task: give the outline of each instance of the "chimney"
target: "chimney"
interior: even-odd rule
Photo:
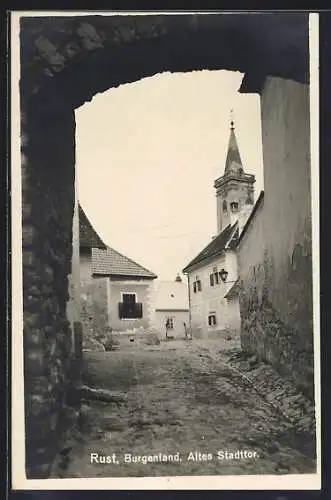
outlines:
[[[178,273],[175,280],[177,282],[182,282],[182,278],[180,277],[179,273]]]

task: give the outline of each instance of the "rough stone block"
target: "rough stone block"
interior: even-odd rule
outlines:
[[[43,374],[44,364],[44,352],[40,348],[32,349],[30,348],[26,354],[25,359],[25,364],[26,364],[25,368],[31,375],[36,376],[41,375]]]
[[[31,314],[40,312],[42,309],[42,303],[43,305],[42,297],[36,297],[30,294],[29,295],[29,290],[27,290],[27,295],[24,294],[23,300],[24,318],[24,322],[25,320],[25,316]]]
[[[41,326],[42,322],[40,315],[41,314],[35,313],[31,313],[27,312],[24,316],[24,325],[26,328],[33,329],[38,328]]]
[[[23,266],[30,266],[30,267],[34,266],[35,262],[35,257],[32,251],[23,250]]]
[[[27,349],[32,348],[43,345],[44,339],[44,333],[42,329],[30,329],[26,326],[24,329],[24,341]]]
[[[53,270],[49,265],[45,265],[44,268],[43,279],[46,284],[49,284],[53,282],[54,280],[54,274]]]
[[[44,414],[50,411],[51,410],[51,406],[49,402],[45,397],[44,395],[38,394],[32,394],[28,396],[28,406],[30,415],[34,416],[38,416],[42,414]]]
[[[28,224],[24,224],[22,230],[22,238],[23,248],[31,246],[36,235],[36,231],[34,227],[33,226]]]

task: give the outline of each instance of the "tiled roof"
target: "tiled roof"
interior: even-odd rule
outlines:
[[[106,246],[97,233],[94,229],[88,218],[85,213],[81,206],[79,204],[79,230],[80,248],[106,248]]]
[[[173,281],[157,281],[156,284],[156,297],[155,310],[173,310],[182,311],[189,310],[188,289],[187,284],[183,282]]]
[[[239,277],[233,284],[224,296],[225,298],[230,299],[237,297],[239,293],[240,287],[240,282]]]
[[[236,243],[237,234],[238,228],[237,222],[232,225],[230,224],[217,236],[182,270],[185,272],[190,268],[196,265],[213,256],[215,256],[222,252],[226,248],[234,248]]]
[[[109,247],[105,249],[93,248],[92,251],[92,275],[98,275],[134,277],[148,278],[153,279],[158,278],[155,274],[124,255]]]

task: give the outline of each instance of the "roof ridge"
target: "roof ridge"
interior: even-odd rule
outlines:
[[[226,249],[230,247],[229,246],[234,237],[239,225],[239,220],[237,219],[233,225],[232,227],[232,231],[229,236],[227,243],[226,242],[225,247]]]
[[[183,270],[184,271],[186,270],[193,265],[202,262],[206,259],[211,257],[215,255],[222,249],[216,247],[215,251],[205,257],[202,255],[210,246],[215,245],[215,243],[223,237],[226,232],[233,228],[234,228],[237,223],[237,221],[233,224],[229,224],[213,239],[195,256]],[[232,231],[231,231],[226,240],[224,247],[232,233]],[[202,257],[199,259],[200,255]]]

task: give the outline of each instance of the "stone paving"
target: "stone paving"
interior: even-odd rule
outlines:
[[[63,461],[59,463],[53,477],[120,477],[184,475],[285,474],[313,473],[316,469],[313,433],[301,431],[254,390],[250,384],[228,365],[229,354],[236,346],[225,340],[223,344],[219,341],[163,342],[158,346],[132,347],[118,351],[85,353],[85,382],[88,386],[123,392],[126,396],[122,403],[108,403],[100,401],[83,402],[78,424],[65,448]],[[125,462],[125,454],[137,457],[167,455],[173,455],[178,461],[149,461],[143,458],[137,458],[138,462]]]

